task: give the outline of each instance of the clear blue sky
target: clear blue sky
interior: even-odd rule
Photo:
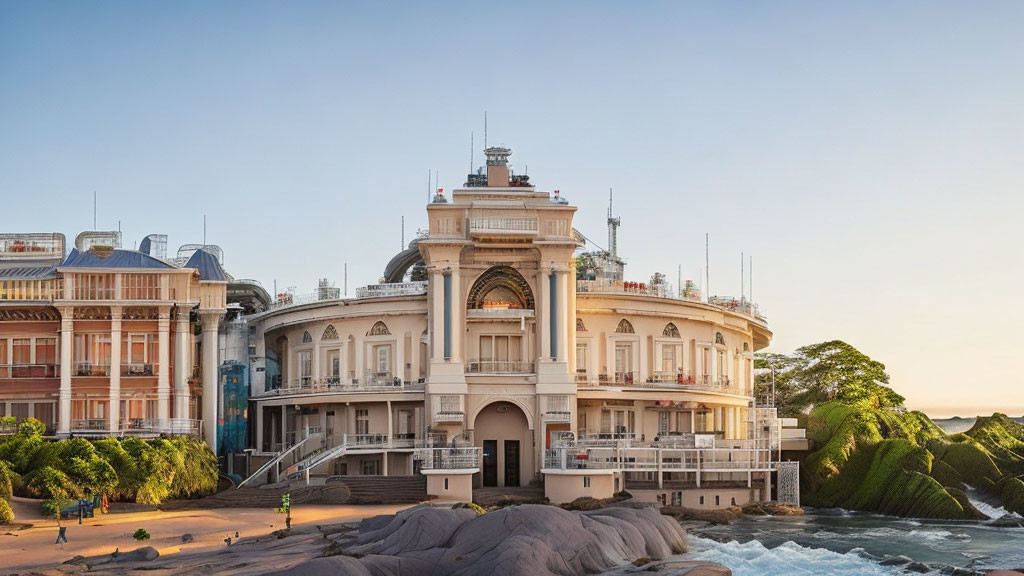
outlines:
[[[479,3],[47,2],[2,1],[0,5],[0,230],[78,232],[92,227],[92,192],[99,193],[99,228],[122,228],[129,248],[148,233],[167,233],[172,247],[202,240],[202,214],[208,214],[208,241],[223,246],[230,273],[309,293],[323,275],[341,285],[343,262],[349,262],[349,287],[374,282],[400,245],[400,216],[406,216],[408,238],[424,221],[428,169],[439,170],[441,187],[460,186],[469,168],[470,131],[481,146],[483,110],[489,111],[489,143],[512,146],[514,165],[543,189],[557,189],[580,207],[576,224],[588,237],[603,239],[607,189],[614,186],[623,223],[619,249],[629,260],[627,275],[640,281],[656,271],[695,279],[703,260],[703,233],[711,233],[711,292],[739,294],[741,251],[754,255],[754,295],[770,316],[776,352],[832,338],[844,339],[887,365],[896,389],[933,415],[994,410],[1024,413],[1024,382],[1018,362],[1024,342],[1024,307],[1020,304],[1024,158],[1024,2],[760,2]]]

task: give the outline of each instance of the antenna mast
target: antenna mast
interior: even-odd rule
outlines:
[[[617,257],[617,229],[621,223],[621,219],[619,218],[613,217],[613,189],[609,187],[609,203],[607,223],[608,225],[608,250],[609,254],[613,259]]]

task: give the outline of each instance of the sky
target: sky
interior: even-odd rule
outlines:
[[[170,247],[204,241],[222,246],[231,275],[260,280],[268,290],[312,292],[322,276],[342,287],[347,262],[349,289],[378,281],[388,260],[401,249],[403,215],[407,242],[424,225],[429,170],[446,190],[462,185],[471,162],[482,163],[484,112],[488,118],[488,144],[511,146],[513,168],[544,190],[558,190],[579,208],[574,227],[603,245],[609,188],[613,187],[628,278],[643,281],[655,272],[696,280],[704,263],[704,237],[710,234],[710,294],[740,295],[741,253],[753,258],[753,296],[769,318],[775,353],[830,339],[843,339],[886,365],[893,386],[914,407],[935,416],[1024,411],[1024,381],[1018,359],[1024,344],[1024,308],[1015,294],[1024,281],[1021,260],[1024,168],[1024,2],[541,2],[537,3],[311,2],[0,2],[0,231],[77,233],[93,227],[93,192],[99,229],[121,229],[129,249],[151,232],[168,234]]]

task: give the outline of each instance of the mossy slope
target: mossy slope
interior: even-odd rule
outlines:
[[[820,507],[837,507],[910,517],[968,519],[982,517],[970,504],[963,490],[966,484],[1002,499],[1007,509],[1024,508],[1024,483],[1012,474],[1024,466],[1024,427],[1001,415],[980,419],[973,429],[963,434],[948,436],[922,413],[874,408],[866,404],[847,404],[832,402],[816,407],[807,417],[807,434],[821,446],[806,459],[804,503]]]

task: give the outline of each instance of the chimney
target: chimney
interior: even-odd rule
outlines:
[[[509,186],[510,182],[508,163],[508,158],[511,154],[511,149],[503,147],[490,147],[485,150],[487,169],[487,187],[505,187]]]

